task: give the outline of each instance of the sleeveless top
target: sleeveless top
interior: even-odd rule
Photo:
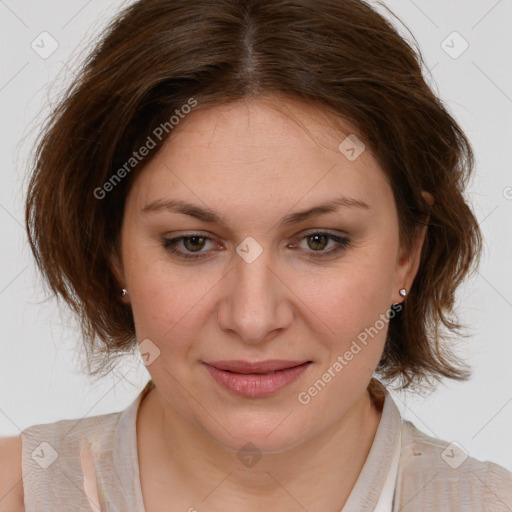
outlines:
[[[68,512],[145,512],[140,482],[136,430],[137,412],[142,399],[155,385],[151,379],[131,404],[123,411],[78,419],[68,419],[46,424],[34,425],[22,430],[22,471],[25,506],[25,512],[53,512],[61,510]],[[341,512],[400,512],[433,510],[512,512],[512,473],[492,462],[481,462],[468,456],[458,445],[433,438],[416,429],[412,423],[402,420],[400,413],[389,392],[382,386],[383,394],[382,416],[366,462],[346,503]]]

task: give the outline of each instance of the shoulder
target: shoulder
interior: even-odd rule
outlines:
[[[0,438],[0,512],[24,512],[23,482],[22,477],[22,439],[17,435],[16,437],[8,437]]]
[[[52,444],[73,444],[79,439],[87,439],[91,441],[99,439],[115,428],[122,412],[123,411],[107,414],[71,419],[64,419],[49,423],[32,425],[23,430],[20,435],[23,443],[23,452],[36,443],[46,442]]]
[[[488,461],[480,461],[471,457],[460,445],[434,438],[417,429],[412,423],[404,421],[400,466],[399,489],[402,503],[409,502],[425,509],[467,510],[478,511],[512,511],[512,473],[503,467]]]
[[[27,509],[47,510],[54,509],[61,501],[61,495],[72,496],[76,503],[81,503],[85,498],[80,490],[80,482],[82,478],[82,453],[83,445],[85,441],[98,457],[109,457],[112,451],[115,431],[121,412],[73,419],[65,419],[50,423],[33,425],[22,430],[20,437],[22,442],[21,451],[21,467],[23,479],[23,488],[24,504]]]
[[[22,442],[22,466],[24,477],[31,467],[46,469],[53,465],[54,461],[58,459],[58,465],[62,466],[76,462],[77,455],[79,455],[82,441],[86,441],[96,447],[98,451],[111,448],[112,438],[121,414],[121,412],[73,419],[64,419],[50,423],[33,425],[23,430],[20,435]]]

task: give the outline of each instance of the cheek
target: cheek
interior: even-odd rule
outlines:
[[[317,351],[320,355],[318,368],[315,373],[302,389],[298,399],[306,414],[306,420],[311,428],[315,428],[314,418],[321,414],[328,421],[334,421],[345,413],[358,396],[364,391],[378,364],[383,350],[390,319],[394,316],[390,309],[389,295],[393,279],[393,252],[382,250],[353,261],[347,260],[343,269],[337,269],[336,276],[326,276],[317,283],[317,291],[321,288],[324,292],[309,297],[311,308],[329,330],[329,336],[318,338],[324,350]]]
[[[205,322],[205,306],[218,278],[214,272],[196,272],[192,267],[171,265],[168,258],[162,250],[163,255],[157,255],[154,246],[146,251],[134,248],[127,270],[129,285],[132,291],[131,304],[138,342],[148,338],[160,347],[172,345],[174,353],[186,348]]]
[[[311,292],[309,299],[315,312],[333,332],[344,337],[348,335],[356,336],[360,331],[374,324],[380,315],[388,311],[391,305],[390,299],[393,281],[393,262],[392,254],[387,254],[384,250],[347,259],[341,267],[334,272],[314,280],[309,286]]]

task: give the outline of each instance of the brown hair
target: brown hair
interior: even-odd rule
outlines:
[[[465,364],[457,360],[448,341],[462,329],[453,316],[455,289],[477,264],[481,248],[481,236],[476,219],[462,196],[473,166],[473,154],[466,136],[423,78],[421,52],[403,39],[394,27],[363,0],[140,0],[122,11],[110,24],[47,123],[38,141],[26,202],[26,223],[30,246],[52,292],[67,302],[80,319],[90,375],[108,374],[114,360],[136,346],[132,309],[119,301],[120,286],[111,271],[112,256],[118,251],[125,197],[134,178],[172,132],[169,119],[193,99],[197,109],[266,94],[284,95],[312,102],[353,124],[384,170],[395,194],[402,247],[409,247],[419,227],[430,219],[418,273],[402,309],[390,322],[386,346],[377,370],[384,379],[398,378],[403,387],[435,382],[442,377],[465,379],[470,375]],[[150,136],[157,147],[130,169],[125,165],[147,141]],[[430,208],[421,197],[422,189],[432,194],[436,200]],[[159,140],[154,134],[158,126],[167,126]],[[112,182],[115,173],[123,179]]]

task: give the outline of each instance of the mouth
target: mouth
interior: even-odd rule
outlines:
[[[203,362],[213,379],[224,388],[235,394],[252,398],[269,396],[276,393],[298,379],[313,361],[268,360],[254,363],[240,360],[232,360],[230,361],[223,361]]]

